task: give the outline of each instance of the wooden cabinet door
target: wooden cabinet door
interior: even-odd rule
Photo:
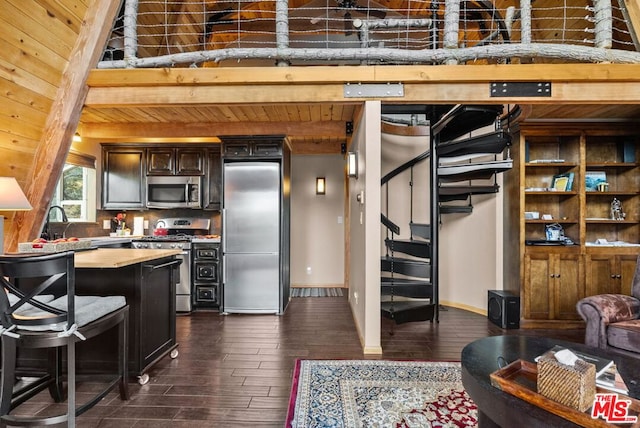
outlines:
[[[586,295],[591,296],[601,294],[617,294],[620,289],[620,281],[616,279],[616,273],[618,270],[616,256],[608,254],[591,254],[587,256]]]
[[[175,171],[176,175],[204,175],[204,168],[205,158],[204,149],[190,148],[177,148],[175,154],[176,162]]]
[[[592,254],[587,256],[587,269],[586,282],[587,284],[586,295],[609,294],[620,294],[631,295],[631,289],[633,277],[635,271],[637,255]]]
[[[577,302],[584,296],[584,269],[581,254],[542,253],[534,253],[525,255],[525,279],[524,283],[525,291],[524,318],[535,320],[573,320],[580,319],[575,307]]]
[[[551,305],[550,292],[553,280],[551,276],[553,269],[549,254],[526,254],[525,259],[524,297],[525,297],[523,318],[530,319],[546,320],[551,318]]]
[[[636,268],[636,265],[638,261],[638,255],[618,255],[619,262],[620,284],[620,294],[631,295],[632,293],[632,283]]]
[[[552,257],[553,260],[551,276],[554,276],[553,287],[554,300],[553,309],[553,319],[566,320],[572,320],[581,319],[576,310],[576,303],[584,297],[584,278],[582,258],[579,254],[554,254]]]
[[[110,148],[103,151],[103,172],[102,193],[103,209],[121,209],[144,208],[146,200],[145,152],[143,148]]]
[[[150,175],[170,175],[174,174],[174,168],[175,156],[174,149],[170,148],[148,148],[147,163],[148,167],[147,172]]]
[[[207,149],[207,158],[206,167],[207,171],[206,175],[205,198],[204,209],[221,210],[222,194],[222,165],[220,147]]]

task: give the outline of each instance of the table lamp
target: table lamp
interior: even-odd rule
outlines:
[[[0,177],[0,211],[22,211],[31,210],[32,207],[24,194],[17,181],[14,177]],[[4,216],[0,215],[0,253],[4,254]]]

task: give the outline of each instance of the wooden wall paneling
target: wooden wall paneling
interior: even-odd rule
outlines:
[[[0,97],[2,105],[17,104],[21,104],[26,105],[37,111],[47,113],[49,110],[53,101],[49,98],[40,93],[32,91],[8,79],[0,79]]]
[[[37,40],[46,48],[56,52],[64,58],[68,58],[73,48],[77,34],[62,22],[48,14],[49,13],[33,0],[5,0],[2,14],[7,21],[13,26],[30,35]]]
[[[71,140],[77,126],[85,97],[87,92],[86,80],[90,70],[96,63],[102,54],[102,48],[111,30],[111,25],[119,6],[119,0],[105,0],[92,3],[83,20],[80,33],[74,41],[74,47],[69,56],[69,67],[60,84],[50,113],[43,128],[38,148],[33,159],[32,167],[27,180],[29,187],[24,189],[29,199],[34,207],[32,211],[21,212],[15,215],[13,226],[7,235],[5,247],[11,250],[16,250],[18,242],[31,240],[38,236],[54,189],[71,144]],[[53,31],[61,27],[50,23],[48,28]]]
[[[82,20],[86,12],[86,6],[75,0],[60,0],[56,1],[46,0],[34,0],[35,3],[50,16],[56,19],[66,26],[75,34],[79,33]]]
[[[18,153],[26,153],[32,156],[39,143],[39,140],[31,139],[8,132],[0,130],[0,149],[7,150],[11,153],[13,152]],[[11,168],[7,166],[7,162],[3,162],[0,166],[0,176],[7,176],[11,175]]]

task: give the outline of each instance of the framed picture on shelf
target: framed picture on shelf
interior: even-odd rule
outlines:
[[[585,178],[585,191],[598,191],[598,184],[607,182],[606,175],[605,171],[586,171]]]
[[[572,171],[567,173],[559,174],[553,176],[552,185],[552,189],[556,191],[571,191],[573,186],[574,174]]]

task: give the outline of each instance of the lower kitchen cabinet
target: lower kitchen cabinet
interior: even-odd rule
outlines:
[[[524,290],[523,320],[580,320],[576,310],[576,302],[585,296],[584,290],[585,278],[583,259],[580,253],[569,247],[554,250],[542,249],[527,252],[525,256],[524,271]]]
[[[149,377],[145,375],[146,370],[159,360],[170,353],[177,356],[175,291],[179,261],[169,257],[135,264],[114,269],[88,268],[76,268],[76,293],[87,295],[123,295],[130,307],[129,332],[129,372],[131,376],[139,376],[142,384]],[[114,337],[106,337],[100,342],[106,345],[89,348],[80,347],[78,361],[90,367],[98,362],[113,362],[115,349],[111,344],[115,343],[117,330],[107,332]]]

